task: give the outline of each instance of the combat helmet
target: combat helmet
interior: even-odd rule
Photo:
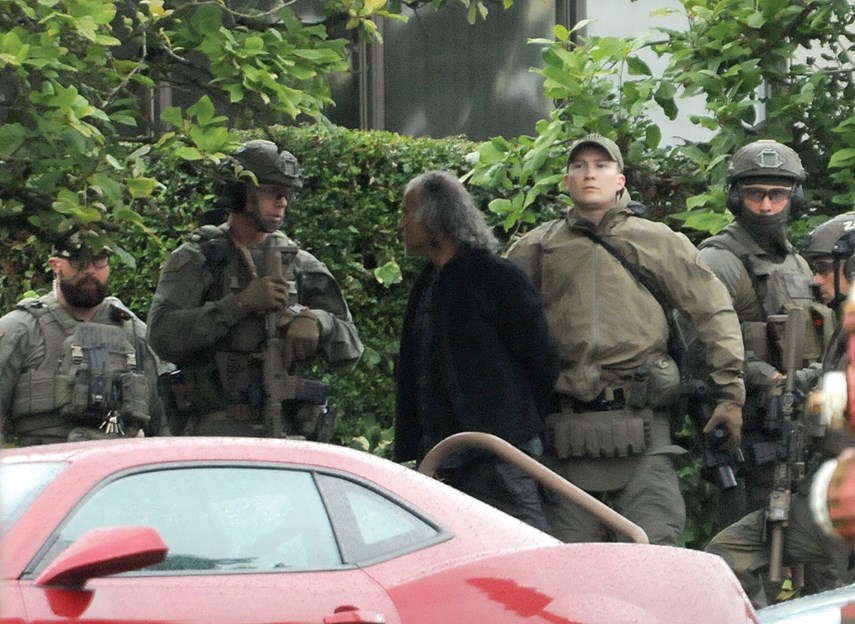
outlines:
[[[207,224],[216,224],[221,223],[226,212],[242,212],[247,196],[247,187],[266,185],[283,187],[289,190],[288,201],[292,202],[293,192],[303,187],[301,171],[296,157],[287,150],[279,150],[274,142],[266,140],[251,140],[240,147],[221,163],[217,171],[219,185],[217,206],[212,210],[206,212],[202,220]]]
[[[815,228],[808,237],[803,253],[804,257],[810,260],[822,257],[835,257],[842,260],[848,260],[855,252],[855,212],[848,212],[834,217]]]
[[[269,185],[293,188],[302,188],[302,178],[298,162],[295,156],[286,150],[279,151],[277,147],[273,142],[266,140],[251,140],[232,153],[231,157],[239,164],[242,169],[250,172],[255,176],[258,185]],[[237,179],[250,180],[245,176],[240,176],[241,171],[237,171]]]
[[[843,262],[845,275],[851,280],[855,271],[855,211],[838,215],[816,227],[810,234],[805,244],[803,255],[812,264],[822,258],[832,257],[832,269],[834,273],[835,290],[841,301],[844,295],[840,294],[838,271],[841,262]]]
[[[734,215],[738,215],[742,209],[742,201],[739,191],[739,183],[750,181],[763,182],[783,178],[792,183],[794,188],[790,203],[791,212],[797,212],[804,206],[804,197],[801,184],[805,181],[806,174],[798,154],[791,148],[776,141],[764,139],[747,144],[738,150],[731,159],[727,174],[727,182],[729,186],[727,201],[728,208]]]

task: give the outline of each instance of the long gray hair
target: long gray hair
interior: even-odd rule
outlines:
[[[416,217],[437,239],[446,238],[462,245],[496,251],[500,244],[487,224],[483,214],[478,210],[471,195],[455,175],[446,171],[429,171],[418,176],[409,182],[405,188],[404,195],[413,194],[418,206]]]

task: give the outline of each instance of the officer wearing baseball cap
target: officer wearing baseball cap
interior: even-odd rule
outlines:
[[[669,412],[679,395],[679,372],[667,349],[669,330],[665,306],[676,308],[696,321],[700,338],[706,347],[706,362],[716,381],[712,394],[716,409],[707,427],[725,426],[730,433],[730,444],[738,445],[744,389],[742,379],[742,345],[737,321],[725,289],[712,273],[697,262],[697,250],[687,238],[664,225],[640,217],[630,204],[621,150],[614,141],[599,134],[589,134],[570,145],[564,184],[573,202],[565,217],[548,222],[527,233],[509,250],[508,258],[522,267],[544,299],[549,328],[559,344],[561,370],[554,389],[552,411],[546,421],[544,460],[551,468],[581,488],[604,498],[618,511],[641,526],[654,544],[678,545],[685,523],[685,509],[672,457],[683,452],[670,438]],[[577,506],[560,501],[545,508],[554,535],[568,543],[615,539],[596,518]],[[643,268],[651,280],[645,285],[629,265]]]

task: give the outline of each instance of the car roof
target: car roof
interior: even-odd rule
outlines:
[[[329,444],[295,440],[234,437],[193,437],[177,436],[90,441],[8,449],[0,455],[0,463],[7,465],[30,462],[60,462],[69,464],[57,480],[73,490],[87,489],[96,483],[125,471],[154,466],[172,467],[179,463],[209,466],[226,463],[292,466],[326,470],[356,478],[415,506],[425,515],[454,533],[468,533],[470,545],[477,548],[511,549],[560,543],[557,539],[502,512],[417,471],[367,452]],[[490,529],[473,531],[474,526]]]
[[[283,453],[298,463],[309,463],[339,465],[342,461],[366,464],[389,462],[365,452],[334,445],[300,440],[239,437],[154,437],[150,438],[122,438],[107,440],[96,440],[5,449],[2,456],[3,460],[8,462],[31,461],[97,461],[108,457],[112,463],[126,459],[129,465],[140,465],[150,461],[161,463],[170,457],[180,461],[192,456],[200,459],[249,460],[265,460],[282,461]]]

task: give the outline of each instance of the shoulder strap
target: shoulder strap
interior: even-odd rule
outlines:
[[[44,303],[47,309],[55,320],[63,329],[67,335],[71,335],[79,323],[79,321],[66,311],[63,305],[57,301],[52,301],[54,302]]]
[[[764,303],[765,298],[761,293],[761,288],[752,264],[750,254],[742,254],[739,258],[747,272],[756,298],[762,321],[766,322],[768,318]]]
[[[655,280],[647,269],[643,267],[629,263],[624,256],[619,250],[604,239],[589,229],[581,229],[580,232],[602,247],[618,260],[621,264],[640,284],[646,288],[657,301],[663,309],[667,316],[672,307],[668,302]]]
[[[720,234],[707,239],[701,243],[701,247],[711,247],[730,252],[741,261],[748,275],[758,303],[761,319],[766,323],[768,315],[764,305],[765,298],[753,267],[750,253],[744,253],[745,249],[741,246],[732,237]]]

